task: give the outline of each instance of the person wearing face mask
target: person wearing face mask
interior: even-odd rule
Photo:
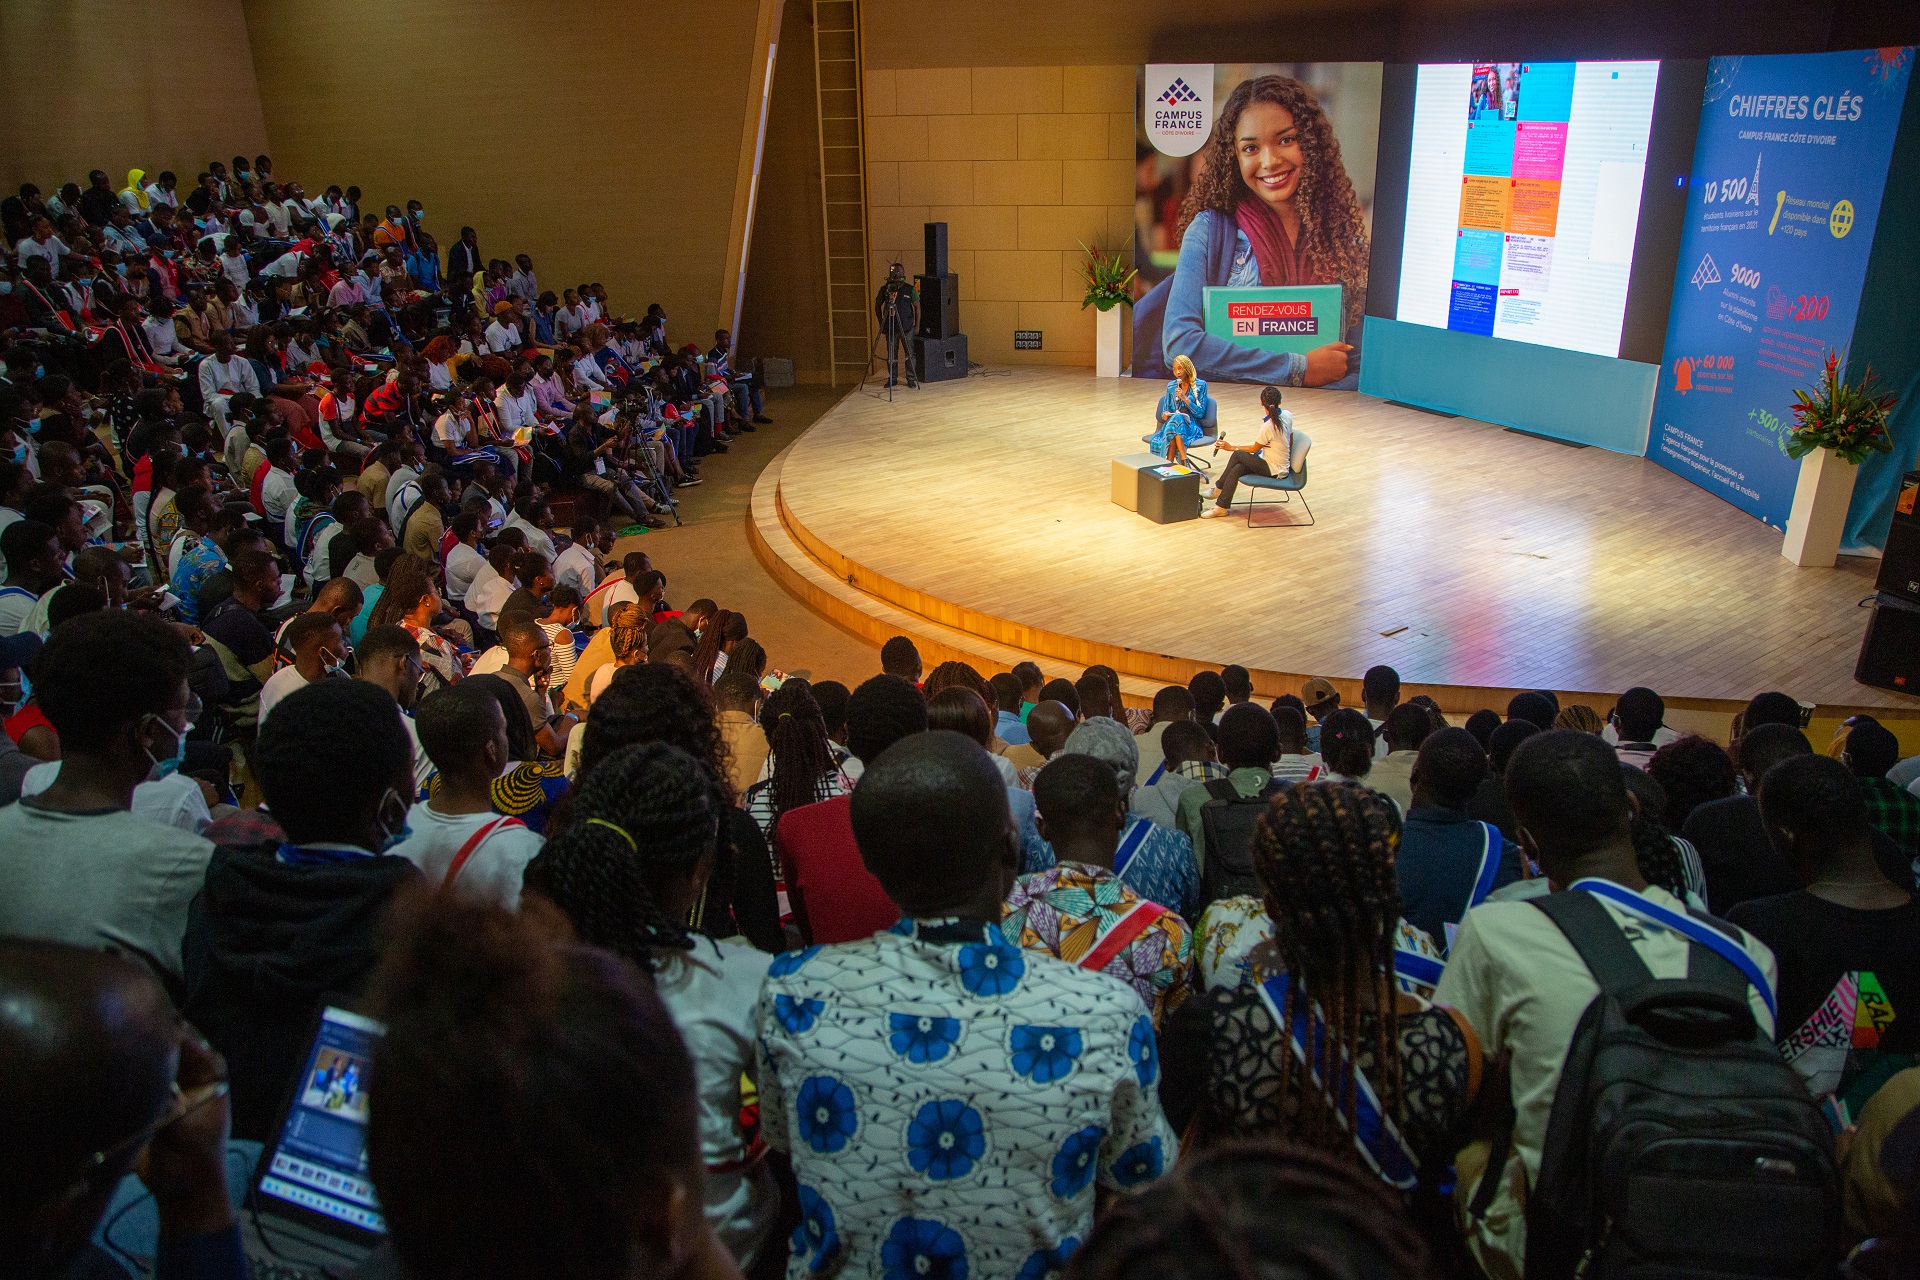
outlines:
[[[207,865],[204,890],[192,910],[185,947],[188,990],[184,1013],[227,1059],[232,1087],[233,1137],[259,1140],[269,1137],[287,1082],[297,1075],[320,1005],[349,1003],[362,993],[380,952],[382,925],[395,895],[420,879],[408,859],[382,856],[408,838],[414,787],[413,747],[391,694],[363,680],[322,680],[288,694],[261,729],[253,753],[253,771],[282,840],[218,846]]]
[[[332,613],[308,612],[296,616],[289,624],[281,640],[282,647],[294,655],[293,661],[273,674],[262,687],[259,699],[259,719],[264,725],[273,707],[295,691],[322,680],[344,677],[346,660],[351,651]]]
[[[116,949],[146,965],[177,994],[182,990],[184,938],[191,902],[204,880],[214,845],[199,836],[133,813],[136,788],[177,772],[199,707],[187,684],[190,654],[186,641],[158,620],[129,611],[109,610],[79,616],[57,627],[31,666],[34,699],[60,737],[59,773],[43,791],[0,810],[0,875],[8,889],[0,898],[0,934]]]

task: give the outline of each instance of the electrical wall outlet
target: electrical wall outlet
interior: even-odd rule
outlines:
[[[1014,336],[1014,349],[1019,350],[1042,350],[1042,330],[1016,330]]]

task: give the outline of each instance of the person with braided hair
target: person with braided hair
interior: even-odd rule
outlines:
[[[767,697],[758,720],[770,746],[766,777],[747,788],[742,800],[743,807],[770,840],[779,817],[793,809],[847,795],[855,785],[838,767],[820,710],[807,679],[790,679]]]
[[[1420,1280],[1432,1274],[1426,1243],[1391,1193],[1349,1161],[1297,1144],[1246,1141],[1223,1144],[1177,1166],[1171,1175],[1139,1195],[1116,1201],[1066,1268],[1068,1280],[1257,1280],[1264,1277],[1311,1276],[1319,1280]]]
[[[1306,783],[1275,795],[1254,827],[1253,860],[1273,929],[1270,968],[1265,980],[1202,993],[1177,1017],[1164,1036],[1168,1078],[1162,1096],[1176,1125],[1190,1118],[1189,1141],[1204,1147],[1236,1135],[1288,1139],[1355,1161],[1403,1192],[1414,1189],[1423,1170],[1444,1171],[1452,1150],[1445,1140],[1480,1087],[1480,1048],[1464,1019],[1397,988],[1394,952],[1402,929],[1395,865],[1401,822],[1389,801],[1351,783]]]
[[[657,741],[623,746],[597,761],[573,793],[571,822],[528,867],[527,884],[566,914],[579,941],[620,954],[648,972],[692,1055],[699,1100],[702,1153],[707,1165],[706,1218],[741,1266],[750,1266],[779,1210],[779,1188],[740,1130],[742,1076],[755,1074],[755,1012],[772,957],[745,942],[695,935],[685,922],[697,917],[719,861],[722,834],[731,806],[722,782],[699,760],[680,747]]]
[[[729,755],[717,724],[709,690],[676,666],[645,664],[621,669],[601,693],[577,738],[581,745],[575,785],[584,785],[601,763],[622,748],[643,743],[663,743],[684,750],[715,778],[727,801],[716,867],[693,928],[716,939],[743,936],[762,952],[777,952],[787,945],[781,925],[772,858],[759,826],[736,804],[728,773]]]

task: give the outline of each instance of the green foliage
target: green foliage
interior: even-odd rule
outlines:
[[[1859,464],[1872,452],[1889,453],[1893,447],[1887,424],[1888,414],[1899,398],[1891,394],[1876,394],[1875,377],[1869,366],[1858,384],[1846,381],[1841,353],[1829,350],[1820,382],[1811,390],[1796,389],[1793,413],[1796,422],[1786,441],[1788,456],[1798,459],[1818,448],[1829,448],[1848,463]]]
[[[1093,306],[1104,312],[1117,305],[1132,306],[1131,286],[1138,272],[1117,252],[1088,246],[1083,242],[1078,242],[1088,256],[1080,268],[1080,275],[1087,290],[1082,307]]]

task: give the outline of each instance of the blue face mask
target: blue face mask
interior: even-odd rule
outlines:
[[[24,442],[13,447],[9,453],[9,460],[16,463],[25,463],[28,451],[27,446]]]
[[[10,281],[0,281],[0,296],[9,296],[13,291],[13,283]]]
[[[153,757],[150,747],[148,752],[152,765],[147,781],[159,781],[176,773],[184,761],[187,736],[187,731],[175,729],[158,716],[150,716],[175,738],[172,754],[164,758]]]
[[[408,821],[408,806],[406,801],[395,789],[389,788],[383,798],[375,824],[380,833],[380,847],[374,851],[379,854],[385,854],[411,837],[412,833]]]

